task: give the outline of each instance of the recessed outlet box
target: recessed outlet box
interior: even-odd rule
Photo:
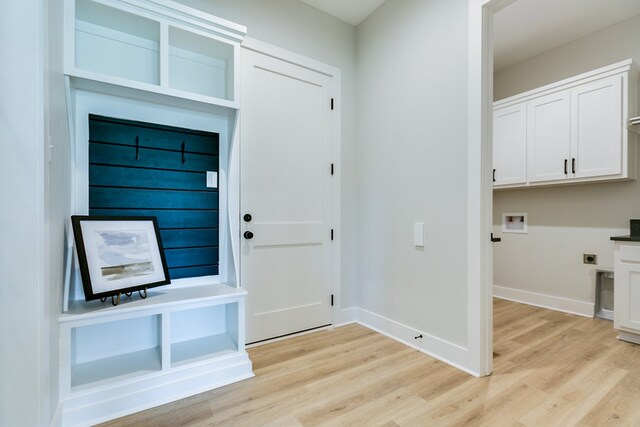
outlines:
[[[597,255],[595,254],[583,254],[583,263],[585,264],[596,265],[597,263]]]
[[[527,213],[502,213],[502,233],[513,233],[528,234],[528,217]]]

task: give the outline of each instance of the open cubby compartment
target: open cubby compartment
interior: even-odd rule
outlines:
[[[74,327],[71,328],[71,387],[79,387],[85,385],[127,376],[143,375],[152,372],[161,371],[161,318],[160,314],[115,321]]]
[[[75,43],[75,68],[98,73],[156,85],[160,84],[160,48],[160,23],[153,20],[90,0],[76,0]]]
[[[228,100],[234,100],[233,88],[234,84],[234,46],[216,39],[189,31],[173,26],[169,26],[169,84],[171,88],[212,97]]]
[[[174,367],[189,363],[201,361],[228,354],[236,353],[238,349],[238,302],[230,303],[176,311],[171,313],[171,366]]]

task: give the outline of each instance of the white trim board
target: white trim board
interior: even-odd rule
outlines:
[[[617,339],[624,341],[633,343],[639,345],[640,345],[640,335],[635,334],[624,331],[618,331],[619,335],[618,334]]]
[[[482,374],[468,368],[469,364],[469,350],[456,344],[418,330],[401,323],[371,312],[361,308],[354,308],[356,315],[356,323],[384,335],[409,347],[417,350],[478,378]],[[424,337],[418,340],[414,338],[420,335]]]
[[[594,318],[595,308],[595,304],[587,302],[545,294],[526,291],[518,289],[494,285],[494,290],[493,294],[495,298],[521,303],[567,313],[590,318]]]

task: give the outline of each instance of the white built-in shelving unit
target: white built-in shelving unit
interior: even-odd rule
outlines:
[[[179,117],[184,123],[200,123],[208,131],[207,120],[220,130],[220,234],[220,276],[196,278],[149,290],[147,299],[141,299],[136,293],[116,306],[98,301],[86,302],[81,294],[76,265],[68,257],[63,312],[59,317],[60,335],[60,406],[62,425],[91,425],[179,399],[253,376],[251,362],[245,350],[245,291],[237,284],[238,234],[234,217],[239,199],[237,182],[232,182],[237,173],[237,156],[233,161],[237,135],[233,132],[238,109],[239,47],[246,33],[245,27],[168,0],[65,0],[65,69],[73,156],[71,163],[75,191],[72,212],[83,215],[88,208],[87,191],[87,113],[109,114],[123,118],[144,108],[153,117]]]
[[[64,425],[86,425],[110,419],[253,376],[250,361],[244,348],[244,290],[223,284],[218,285],[152,290],[145,300],[133,296],[117,306],[95,302],[76,301],[59,317],[61,342],[61,397],[64,412],[63,421]]]
[[[238,108],[237,93],[238,49],[246,33],[246,27],[195,10],[167,0],[66,0],[65,19],[65,74],[77,79],[110,84],[232,108]]]

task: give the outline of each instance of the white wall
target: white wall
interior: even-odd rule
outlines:
[[[342,72],[342,95],[338,102],[342,102],[342,165],[338,165],[342,175],[341,190],[342,226],[341,247],[341,257],[342,307],[356,306],[356,285],[358,281],[356,271],[356,226],[357,222],[356,199],[356,162],[357,154],[355,146],[356,50],[356,28],[297,0],[177,0],[181,3],[247,26],[249,36],[340,68]]]
[[[0,352],[0,426],[24,426],[47,425],[49,420],[48,390],[48,333],[47,302],[45,298],[48,281],[45,272],[45,255],[46,233],[45,223],[44,94],[44,0],[32,0],[17,2],[0,2],[0,57],[3,65],[0,69],[0,205]]]
[[[63,45],[62,30],[47,31],[47,56],[45,60],[46,83],[45,102],[47,109],[45,116],[45,127],[51,139],[51,162],[45,171],[49,189],[45,192],[45,202],[48,209],[47,214],[48,236],[47,259],[48,264],[47,273],[48,284],[45,290],[45,315],[48,319],[48,331],[49,345],[48,358],[50,377],[48,383],[48,398],[51,403],[49,417],[53,416],[58,400],[59,356],[59,336],[58,317],[61,312],[64,272],[64,261],[66,242],[65,228],[69,221],[71,204],[71,160],[67,118],[66,99],[63,72]],[[47,1],[48,29],[62,29],[63,10],[62,2],[56,1]]]
[[[434,0],[388,0],[358,27],[358,77],[357,81],[358,103],[358,178],[358,242],[359,300],[362,308],[454,344],[465,346],[467,342],[467,141],[468,5],[466,1]],[[413,244],[413,222],[426,222],[426,248],[416,248]]]
[[[494,192],[494,219],[495,233],[503,238],[502,243],[494,245],[494,281],[496,285],[590,303],[594,302],[595,276],[594,267],[582,264],[582,253],[597,253],[599,266],[612,268],[614,244],[608,238],[613,235],[628,234],[630,218],[640,218],[640,180],[629,182],[595,184]],[[495,73],[494,96],[499,99],[632,57],[640,64],[640,16],[630,19]],[[502,234],[500,228],[501,212],[527,212],[529,216],[529,235]]]

